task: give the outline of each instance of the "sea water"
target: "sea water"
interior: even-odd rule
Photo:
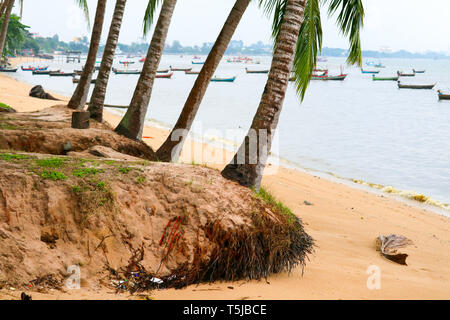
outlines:
[[[371,81],[372,74],[362,74],[359,68],[346,66],[345,58],[328,58],[327,62],[319,63],[320,67],[329,69],[331,75],[339,74],[342,68],[348,75],[344,81],[312,81],[302,103],[292,82],[289,86],[273,145],[272,152],[293,166],[332,174],[346,179],[378,185],[388,191],[396,190],[410,190],[424,194],[444,203],[450,203],[450,101],[438,101],[436,89],[450,92],[450,60],[418,60],[384,59],[380,62],[387,67],[379,69],[363,65],[363,69],[380,70],[379,76],[396,76],[397,69],[410,74],[413,68],[427,71],[414,77],[399,78],[404,83],[428,84],[437,83],[433,90],[398,89],[396,81]],[[215,133],[218,141],[227,141],[225,134],[226,130],[238,130],[240,134],[232,146],[237,147],[248,129],[259,103],[268,74],[247,74],[245,68],[256,70],[270,69],[271,57],[251,57],[260,64],[227,63],[225,57],[215,74],[220,77],[238,76],[233,83],[211,83],[201,105],[193,127],[196,134]],[[197,75],[186,75],[182,72],[175,72],[172,79],[156,79],[148,111],[147,118],[168,129],[175,124]],[[139,75],[116,75],[111,72],[106,99],[106,104],[129,105]],[[75,88],[70,77],[33,76],[32,72],[19,71],[12,76],[34,85],[41,84],[47,90],[70,96]],[[201,65],[192,65],[192,56],[164,55],[159,68],[164,70],[170,66],[199,70]],[[63,56],[48,64],[52,70],[59,69],[69,72],[81,68],[81,64],[66,63]],[[127,69],[139,69],[143,66],[135,57],[135,64],[129,65]],[[117,68],[124,68],[118,62],[130,58],[118,57],[115,62]],[[28,64],[44,66],[49,63],[41,62]],[[113,109],[120,113],[124,110]]]

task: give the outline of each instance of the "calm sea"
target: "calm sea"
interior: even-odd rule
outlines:
[[[301,104],[292,83],[289,88],[286,98],[273,148],[273,152],[294,166],[331,174],[348,179],[354,179],[386,186],[392,186],[399,190],[412,190],[450,204],[450,101],[438,101],[436,90],[440,89],[450,92],[450,60],[414,60],[384,59],[380,62],[387,67],[380,70],[379,76],[394,76],[397,70],[411,72],[412,68],[427,70],[424,74],[400,79],[405,83],[436,83],[434,90],[416,90],[398,89],[395,81],[372,81],[370,74],[362,74],[358,68],[345,66],[345,58],[330,58],[319,66],[329,68],[330,74],[339,74],[341,65],[349,75],[345,81],[312,81],[305,98]],[[240,142],[254,115],[267,78],[267,74],[246,74],[245,67],[253,69],[269,69],[271,57],[252,57],[261,64],[228,63],[223,60],[215,75],[223,77],[237,76],[235,83],[211,83],[198,113],[195,126],[196,133],[220,136],[230,129],[242,129],[241,135],[236,140]],[[182,72],[176,72],[172,79],[156,79],[147,117],[165,127],[170,128],[176,121],[195,79],[196,75],[186,75]],[[106,103],[118,105],[128,105],[139,76],[111,74]],[[42,84],[45,89],[70,96],[75,87],[70,78],[37,76],[19,70],[13,77],[32,84]],[[159,69],[178,67],[191,67],[198,71],[202,65],[191,65],[192,56],[164,56]],[[82,68],[80,64],[67,64],[62,58],[50,64],[51,68],[69,71]],[[137,62],[127,69],[141,69],[138,59],[131,59]],[[118,68],[123,68],[117,61],[130,59],[119,57],[116,62]],[[375,69],[364,65],[364,69]]]

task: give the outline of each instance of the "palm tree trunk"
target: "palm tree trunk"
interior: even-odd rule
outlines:
[[[7,4],[8,4],[9,0],[3,0],[5,1],[1,1],[0,6],[0,17],[2,17],[5,12]]]
[[[90,84],[93,74],[95,70],[95,64],[100,41],[103,27],[105,13],[106,7],[106,0],[98,0],[94,25],[93,28],[90,45],[88,56],[79,82],[70,101],[69,100],[68,107],[70,108],[79,110],[84,108],[87,98],[89,92]]]
[[[142,132],[154,81],[157,69],[159,65],[165,44],[168,31],[177,0],[164,0],[155,30],[148,51],[146,59],[129,107],[125,115],[114,131],[131,139],[138,140],[142,140]]]
[[[10,18],[14,3],[14,0],[9,0],[6,6],[5,13],[4,18],[3,16],[3,21],[0,34],[0,57],[3,57],[3,52],[5,45],[8,27]]]
[[[233,160],[222,170],[222,175],[226,178],[235,181],[244,186],[251,187],[260,188],[262,176],[271,147],[273,136],[275,133],[282,108],[293,62],[300,29],[304,16],[304,11],[306,0],[287,0],[286,9],[279,34],[276,40],[272,63],[267,82],[258,108],[249,131]]]
[[[103,108],[109,77],[113,63],[115,52],[117,45],[126,4],[126,0],[116,0],[115,8],[111,25],[100,68],[95,87],[93,91],[88,109],[92,118],[100,122],[103,122]]]
[[[251,0],[237,0],[228,17],[218,37],[201,70],[189,95],[177,122],[168,138],[158,150],[156,154],[159,160],[167,162],[173,161],[174,162],[178,161],[187,134],[191,128],[193,122],[209,84],[225,52],[240,21]],[[180,130],[184,130],[179,141],[178,139]]]

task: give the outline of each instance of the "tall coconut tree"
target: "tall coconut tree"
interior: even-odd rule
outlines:
[[[225,178],[235,181],[244,186],[259,189],[262,177],[283,104],[292,67],[295,73],[297,92],[303,96],[315,65],[317,50],[320,46],[321,38],[321,31],[314,27],[314,22],[320,19],[319,0],[288,0],[286,1],[278,1],[275,5],[277,14],[274,21],[274,35],[276,39],[272,63],[267,82],[258,108],[248,133],[238,151],[229,164],[223,169],[222,174]],[[361,50],[359,32],[363,22],[364,12],[362,0],[330,0],[329,14],[333,13],[340,9],[337,21],[343,33],[350,38],[350,54],[347,62],[361,64]],[[304,26],[301,24],[305,16]]]
[[[180,130],[184,130],[185,134],[190,130],[196,115],[209,84],[219,64],[222,59],[235,31],[251,0],[237,0],[234,5],[219,35],[202,68],[186,101],[182,111],[171,133],[162,145],[157,152],[157,158],[162,161],[168,162],[178,160],[186,136],[182,135],[180,140],[171,138]]]
[[[8,29],[9,22],[11,14],[14,4],[14,0],[4,0],[8,2],[6,2],[5,12],[3,18],[3,22],[1,27],[0,36],[0,56],[3,57],[3,53]]]
[[[68,107],[74,109],[83,109],[85,105],[89,91],[90,85],[95,68],[95,64],[101,37],[103,27],[106,8],[106,0],[98,0],[97,5],[96,13],[93,27],[88,55],[83,70],[80,80],[68,104]]]
[[[126,4],[126,0],[116,0],[116,3],[107,41],[104,51],[99,72],[97,78],[96,82],[90,101],[88,109],[92,118],[100,122],[103,122],[103,107],[108,83],[110,74],[114,59],[116,49],[123,19]]]
[[[177,0],[164,0],[151,42],[147,54],[142,70],[141,74],[128,109],[115,131],[131,139],[137,140],[141,140],[144,123],[151,95],[155,77],[161,58],[164,48],[169,28]],[[153,11],[159,0],[152,0],[147,9],[148,14]],[[151,22],[151,16],[145,25],[144,34],[148,29],[148,27]]]

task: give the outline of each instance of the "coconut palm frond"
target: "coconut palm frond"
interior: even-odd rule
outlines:
[[[364,9],[362,0],[327,0],[330,4],[328,12],[330,16],[340,10],[337,19],[337,23],[343,35],[349,38],[350,46],[349,55],[347,59],[347,64],[356,64],[361,66],[362,62],[360,31],[363,27],[364,15]]]
[[[81,8],[85,16],[86,20],[88,24],[88,28],[90,28],[90,23],[89,10],[87,0],[75,0],[76,4]]]
[[[306,4],[304,18],[300,31],[296,49],[293,67],[294,78],[297,92],[303,100],[305,94],[315,67],[317,62],[317,56],[322,48],[322,32],[320,10],[320,0],[308,0]]]
[[[159,5],[162,1],[163,0],[149,0],[145,13],[144,20],[143,24],[144,24],[143,28],[143,32],[144,38],[148,34],[150,30],[154,20],[155,13]]]

